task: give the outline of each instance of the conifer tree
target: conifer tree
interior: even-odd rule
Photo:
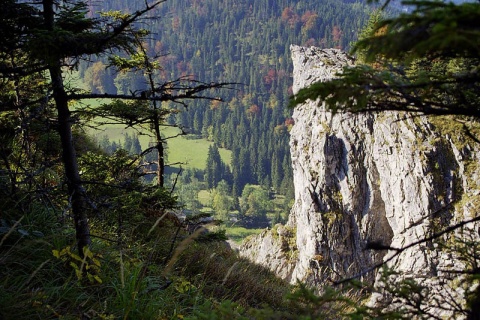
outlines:
[[[217,187],[218,183],[223,179],[226,173],[226,165],[222,160],[219,151],[218,147],[215,143],[209,147],[207,158],[207,161],[205,171],[205,180],[207,183],[208,188],[212,189]]]
[[[48,75],[41,98],[29,95],[23,103],[27,105],[52,106],[56,113],[56,126],[59,136],[68,195],[76,232],[77,244],[80,256],[83,256],[84,250],[91,242],[87,212],[96,208],[87,196],[80,173],[72,126],[76,123],[77,117],[73,114],[69,104],[73,101],[89,99],[119,99],[114,102],[123,107],[122,100],[153,103],[153,108],[143,108],[144,113],[149,113],[153,122],[157,140],[155,148],[162,152],[163,142],[158,131],[159,124],[163,119],[163,111],[156,108],[155,104],[164,101],[172,101],[184,104],[183,100],[205,98],[202,93],[214,88],[223,87],[219,83],[183,82],[179,79],[157,85],[150,77],[150,89],[149,94],[134,91],[129,94],[95,93],[85,93],[70,87],[65,83],[66,69],[77,67],[80,60],[88,56],[102,56],[114,51],[134,54],[137,50],[139,41],[148,34],[143,30],[137,30],[133,26],[141,17],[157,8],[164,0],[145,2],[143,7],[130,14],[115,12],[107,13],[98,18],[88,18],[87,13],[87,4],[83,1],[69,1],[43,0],[37,3],[25,3],[21,1],[7,0],[2,3],[2,23],[0,27],[0,33],[5,36],[0,38],[0,75],[3,82],[14,86],[13,91],[18,90],[19,81],[31,77]],[[17,107],[11,98],[0,101],[2,109]],[[132,112],[124,110],[128,120],[135,123],[141,122],[138,113],[133,112],[134,118],[128,119]],[[21,53],[22,58],[12,64],[8,61],[16,53]],[[152,69],[143,61],[147,71]],[[113,62],[123,62],[118,59]],[[159,185],[164,185],[160,179]]]
[[[371,30],[370,34],[355,44],[353,52],[359,52],[366,62],[351,68],[345,68],[340,76],[332,81],[315,84],[298,92],[291,101],[291,107],[309,99],[319,98],[327,103],[328,108],[333,111],[346,110],[356,112],[394,110],[440,115],[450,114],[480,117],[480,70],[479,66],[480,50],[480,28],[477,22],[480,16],[480,3],[465,2],[460,4],[448,3],[440,1],[404,1],[403,4],[414,6],[412,13],[402,13],[397,17],[379,20]]]

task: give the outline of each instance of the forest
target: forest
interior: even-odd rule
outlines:
[[[306,89],[292,99],[289,44],[350,49],[378,3],[356,1],[223,0],[165,1],[68,1],[45,0],[34,2],[3,0],[0,20],[0,192],[0,319],[257,319],[412,318],[412,312],[371,308],[365,303],[372,288],[355,281],[319,292],[299,283],[292,285],[274,276],[271,272],[242,258],[230,247],[222,221],[238,222],[245,227],[267,227],[286,218],[293,191],[287,132],[293,124],[288,103],[294,105],[320,96],[346,102],[345,108],[379,111],[371,101],[357,72],[348,74],[355,77]],[[191,169],[185,164],[168,163],[172,135],[202,141],[208,146],[204,168]],[[392,79],[371,55],[401,53],[406,47],[395,47],[398,34],[394,32],[386,42],[357,45],[357,52],[370,65],[368,76],[378,71],[388,80]],[[453,95],[454,107],[465,101],[465,115],[472,103],[478,105],[478,65],[460,81],[446,86]],[[478,6],[446,7],[425,1],[435,14],[461,12],[468,29],[478,20]],[[469,59],[463,66],[474,67],[478,57],[478,40],[472,36],[474,45],[454,39]],[[122,135],[114,137],[90,135],[97,125],[121,125]],[[394,293],[407,296],[413,304],[424,294],[411,281]],[[470,319],[478,303],[478,287],[474,286],[462,313]],[[420,97],[412,95],[416,103],[393,105],[406,112],[422,107]],[[370,37],[377,39],[383,25],[370,21]],[[478,277],[478,268],[464,271],[473,285]],[[432,29],[443,31],[461,25],[459,18],[450,25]],[[364,104],[348,104],[354,91]],[[413,95],[438,90],[435,85],[425,91],[412,90]],[[409,44],[410,34],[403,34],[401,45]],[[348,97],[340,90],[348,84]],[[447,115],[451,109],[434,109]],[[429,38],[420,32],[419,42]],[[416,316],[426,310],[412,309]],[[199,195],[209,192],[206,202]],[[447,106],[437,99],[438,108]]]
[[[264,227],[269,224],[285,221],[293,200],[293,182],[289,150],[289,129],[293,124],[290,110],[285,107],[291,94],[291,81],[290,44],[348,49],[371,12],[372,7],[358,1],[240,1],[221,1],[166,2],[154,12],[156,19],[148,20],[147,27],[151,33],[145,43],[147,52],[156,59],[161,68],[155,75],[155,81],[163,82],[182,77],[189,77],[203,81],[223,81],[237,84],[232,89],[217,92],[223,101],[192,100],[187,107],[170,102],[165,103],[167,108],[177,109],[179,113],[173,113],[166,119],[169,125],[178,126],[188,134],[188,138],[213,143],[213,150],[209,150],[207,161],[201,168],[193,167],[188,164],[167,164],[167,172],[177,172],[181,165],[184,171],[178,185],[182,190],[179,194],[180,200],[190,210],[217,211],[212,205],[214,195],[210,193],[223,179],[226,183],[223,199],[232,204],[228,210],[236,222],[236,216],[243,216],[239,198],[246,202],[242,195],[246,185],[258,185],[262,190],[258,195],[266,192],[267,201],[260,199],[256,202],[264,203],[262,212],[268,212],[268,219],[259,215],[259,224],[245,223],[250,226]],[[109,62],[104,58],[94,62],[79,64],[79,75],[92,92],[126,93],[144,90],[147,82],[142,72],[118,73],[105,67]],[[101,8],[107,10],[134,10],[121,1],[104,1]],[[100,136],[104,149],[115,150],[108,143],[122,146],[124,137],[113,136],[108,141]],[[218,148],[231,150],[231,156],[221,161],[209,152]],[[89,9],[92,15],[99,9],[93,4]],[[211,170],[216,170],[216,178],[210,181]],[[172,139],[169,149],[174,154],[175,143]],[[142,144],[146,147],[150,141],[143,139]],[[200,194],[200,198],[196,200],[199,190],[207,191]]]
[[[359,27],[368,14],[366,7],[358,3],[330,1],[321,6],[314,2],[228,2],[198,1],[187,4],[160,0],[151,2],[96,2],[43,0],[37,3],[4,0],[1,9],[0,40],[0,191],[0,319],[190,319],[237,317],[290,317],[301,312],[310,313],[300,300],[311,292],[302,287],[297,298],[289,296],[295,289],[265,269],[240,258],[226,243],[225,230],[198,205],[195,179],[211,191],[210,201],[216,218],[230,219],[229,212],[236,207],[245,226],[269,226],[272,193],[287,194],[292,189],[288,153],[288,128],[292,123],[286,105],[291,71],[288,60],[289,42],[346,46],[355,32],[347,18],[354,16]],[[168,129],[178,130],[172,135],[193,135],[208,142],[208,160],[201,171],[177,169],[173,175],[168,159]],[[121,126],[125,132],[120,138],[92,137],[91,132],[98,123]],[[231,150],[231,162],[219,156],[226,148]],[[195,191],[193,197],[180,197],[188,186]],[[148,140],[142,145],[139,141],[145,134]]]

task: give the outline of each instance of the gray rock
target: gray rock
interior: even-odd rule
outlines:
[[[452,133],[453,125],[421,116],[413,117],[405,113],[389,112],[374,114],[329,113],[318,101],[310,101],[295,109],[293,116],[295,123],[291,131],[290,145],[295,189],[295,201],[286,226],[278,226],[246,241],[240,249],[241,254],[260,264],[268,266],[278,275],[293,282],[300,280],[312,286],[320,287],[333,281],[359,275],[361,280],[380,286],[377,271],[365,273],[370,267],[391,257],[395,250],[365,250],[366,245],[402,248],[443,228],[474,216],[480,206],[475,199],[479,193],[479,147],[463,135]],[[442,270],[462,266],[451,252],[439,250],[435,240],[407,249],[387,264],[406,277],[424,279],[433,286],[441,284]],[[293,89],[294,93],[314,82],[332,79],[346,65],[353,65],[355,61],[339,50],[291,46],[294,69]],[[376,294],[373,303],[382,299]],[[473,229],[478,230],[478,225],[471,225]],[[454,295],[462,295],[458,289]],[[456,205],[447,206],[456,200]]]

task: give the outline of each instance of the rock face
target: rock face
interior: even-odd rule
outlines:
[[[295,123],[291,131],[290,145],[295,187],[295,201],[286,226],[278,226],[246,242],[241,249],[241,253],[256,262],[268,266],[280,276],[293,282],[299,280],[314,286],[357,275],[364,281],[374,283],[377,276],[376,271],[364,273],[372,266],[388,259],[394,254],[394,250],[365,250],[366,244],[402,248],[448,226],[477,215],[479,205],[475,200],[479,193],[479,145],[466,136],[461,123],[443,119],[431,119],[400,113],[360,114],[333,114],[324,110],[319,101],[297,106],[293,115]],[[351,65],[355,62],[341,51],[332,49],[326,50],[291,46],[294,69],[294,92],[314,82],[330,79],[346,65]],[[418,278],[435,279],[442,276],[442,271],[452,267],[457,263],[453,252],[438,249],[436,240],[422,243],[403,251],[387,264],[402,274]]]

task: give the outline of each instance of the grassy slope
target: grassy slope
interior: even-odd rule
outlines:
[[[75,249],[54,258],[54,252],[62,252],[74,242],[72,229],[68,226],[59,226],[45,209],[26,216],[21,227],[30,235],[22,236],[14,226],[7,235],[3,234],[0,249],[0,280],[0,319],[7,319],[162,319],[222,319],[226,317],[233,319],[247,319],[239,314],[250,313],[249,308],[261,308],[266,315],[254,319],[268,319],[277,318],[282,314],[296,314],[287,306],[286,295],[291,289],[286,283],[274,277],[272,273],[241,258],[222,243],[208,243],[196,242],[194,237],[181,230],[174,256],[168,253],[176,228],[168,224],[160,225],[151,233],[147,232],[155,222],[155,218],[142,217],[142,223],[124,229],[124,242],[121,248],[114,242],[104,241],[108,238],[116,239],[115,231],[105,232],[104,228],[97,229],[94,223],[92,231],[102,238],[94,238],[92,247],[93,257],[98,260],[98,268],[94,271],[87,269],[86,273],[98,277],[90,281],[85,275],[81,278],[75,271],[82,263],[76,256]],[[90,266],[94,263],[89,258],[84,264]],[[42,236],[32,236],[33,231],[37,231]],[[240,312],[239,304],[245,308]],[[228,304],[222,307],[219,302]],[[255,314],[260,311],[251,310]]]
[[[168,163],[182,163],[181,165],[185,168],[204,169],[205,167],[208,154],[208,148],[214,143],[203,139],[190,139],[185,136],[180,136],[168,140]],[[98,138],[106,135],[110,141],[121,142],[123,145],[125,133],[132,135],[137,132],[133,129],[127,129],[122,125],[105,125],[98,130],[90,129],[89,134]],[[78,76],[78,72],[70,73],[66,81],[70,86],[83,89],[86,87],[82,80]],[[220,148],[219,150],[221,158],[226,164],[230,164],[232,152],[226,149]],[[165,137],[169,137],[177,135],[180,130],[166,126],[163,131]],[[151,139],[148,135],[140,135],[139,138],[143,150],[147,148]],[[82,102],[91,106],[97,106],[106,101],[92,100]],[[173,166],[179,168],[180,164],[177,164]]]
[[[178,136],[167,141],[168,149],[168,163],[174,164],[173,167],[179,167],[181,162],[182,167],[187,168],[204,169],[205,167],[208,154],[208,148],[214,143],[203,139],[190,139],[185,136]],[[127,129],[123,126],[117,125],[109,125],[99,130],[92,130],[91,134],[99,138],[105,135],[112,141],[123,143],[125,133],[132,135],[136,131],[132,129]],[[231,151],[226,149],[219,149],[219,151],[223,161],[229,165],[231,162]],[[163,131],[166,138],[178,135],[178,129],[166,127]],[[143,149],[146,149],[151,140],[149,136],[140,134],[139,139]]]

